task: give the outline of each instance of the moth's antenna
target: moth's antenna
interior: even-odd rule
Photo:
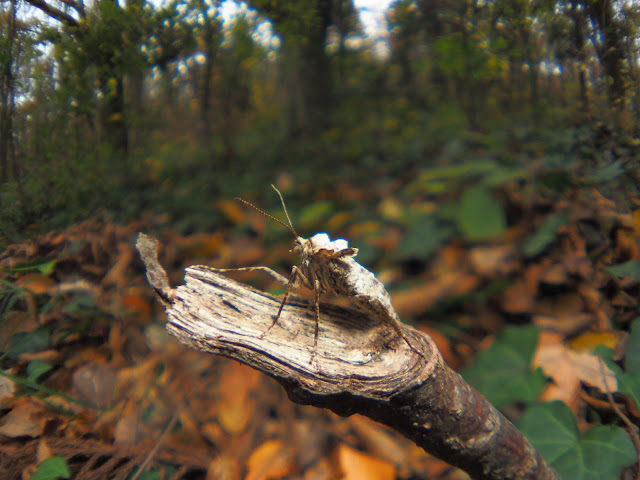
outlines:
[[[286,207],[284,207],[284,202],[280,193],[275,187],[273,187],[279,195],[283,205],[286,217],[290,224],[287,224],[275,217],[271,215],[259,208],[253,204],[239,197],[235,197],[236,200],[254,209],[263,215],[273,220],[287,228],[293,233],[296,238],[299,236],[291,224],[291,221],[286,210]]]
[[[272,188],[276,191],[281,201],[282,206],[287,219],[289,223],[289,227],[292,232],[296,237],[297,239],[298,235],[293,226],[290,218],[288,214],[284,200],[282,195],[280,191],[272,184]]]

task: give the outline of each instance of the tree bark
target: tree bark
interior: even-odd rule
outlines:
[[[359,311],[322,304],[320,318],[321,334],[317,349],[313,356],[314,307],[304,302],[287,302],[277,325],[269,330],[280,303],[278,299],[199,266],[186,268],[185,285],[171,289],[164,271],[157,261],[157,241],[141,233],[136,244],[147,269],[147,278],[165,306],[168,319],[167,330],[182,342],[196,349],[236,359],[274,378],[284,387],[292,401],[329,409],[340,415],[362,414],[399,431],[430,453],[465,471],[474,479],[560,479],[526,439],[498,410],[446,365],[431,338],[407,326],[402,327],[404,334],[420,353],[413,352],[386,324]]]

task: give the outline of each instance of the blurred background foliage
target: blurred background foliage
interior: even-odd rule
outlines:
[[[273,204],[268,184],[307,186],[289,201],[298,210],[341,181],[392,188],[384,179],[399,180],[392,186],[415,198],[443,194],[481,179],[489,190],[509,182],[543,180],[558,190],[581,181],[606,181],[614,192],[625,181],[624,195],[637,193],[640,102],[638,87],[639,4],[616,0],[393,1],[377,29],[365,28],[353,0],[251,1],[233,7],[216,0],[146,1],[5,0],[0,3],[0,236],[5,244],[36,232],[64,226],[104,209],[120,221],[137,217],[143,209],[167,213],[181,230],[213,230],[223,215],[213,211],[212,201],[252,190],[266,196],[255,201]],[[494,222],[483,230],[457,216],[462,231],[472,240],[498,234],[506,225],[498,210]],[[459,200],[469,207],[479,204],[496,211],[487,190],[475,189]]]

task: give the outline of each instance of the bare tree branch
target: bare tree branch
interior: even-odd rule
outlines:
[[[37,8],[51,17],[57,20],[70,26],[79,26],[79,22],[73,17],[65,12],[54,7],[42,0],[26,0],[29,4]]]
[[[157,264],[154,240],[140,234],[138,246],[146,266],[154,272],[148,278],[165,305],[168,317],[167,330],[182,342],[196,349],[233,358],[271,376],[283,385],[292,401],[329,409],[341,415],[362,414],[399,431],[427,451],[460,468],[476,479],[560,479],[531,445],[500,412],[445,364],[432,339],[410,327],[402,326],[403,333],[420,352],[414,352],[387,324],[356,311],[322,303],[320,319],[321,336],[311,365],[315,316],[313,306],[303,302],[286,305],[277,325],[265,334],[281,302],[270,295],[201,268],[186,268],[185,285],[169,289],[164,270]]]

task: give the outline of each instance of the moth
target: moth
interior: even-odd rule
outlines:
[[[295,238],[291,252],[300,256],[300,264],[293,267],[289,280],[268,267],[260,266],[229,269],[214,269],[219,272],[234,271],[264,271],[286,285],[286,289],[278,311],[272,323],[262,336],[266,335],[278,321],[291,291],[302,284],[314,292],[315,321],[314,340],[314,354],[317,347],[319,334],[320,294],[331,292],[337,295],[347,297],[364,310],[389,325],[411,350],[421,355],[412,345],[401,330],[401,322],[391,303],[391,299],[382,282],[377,279],[374,274],[358,263],[354,258],[358,252],[357,248],[350,247],[345,239],[331,240],[327,233],[318,233],[307,239],[300,236],[295,230],[288,214],[284,200],[279,190],[272,184],[280,199],[288,224],[276,218],[241,198],[236,199],[289,229]]]

